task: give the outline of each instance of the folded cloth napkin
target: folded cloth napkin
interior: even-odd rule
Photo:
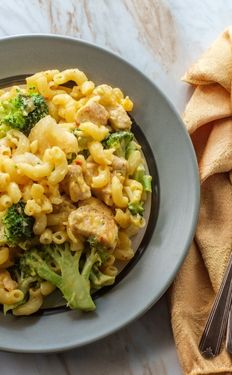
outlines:
[[[183,115],[184,122],[190,134],[197,155],[201,184],[201,199],[199,219],[194,240],[183,265],[173,284],[171,291],[171,309],[172,325],[178,354],[185,375],[195,375],[232,374],[232,358],[224,348],[219,356],[213,359],[207,360],[202,357],[198,350],[198,346],[202,333],[216,294],[219,289],[232,249],[232,118],[231,93],[232,71],[232,26],[224,31],[214,43],[190,69],[184,76],[183,80],[193,85],[195,89]]]

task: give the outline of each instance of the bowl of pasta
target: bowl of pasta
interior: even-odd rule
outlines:
[[[23,352],[48,352],[68,349],[92,342],[115,331],[139,316],[161,297],[171,283],[185,256],[195,231],[199,201],[199,188],[196,162],[191,143],[179,117],[167,99],[154,84],[135,68],[117,56],[99,47],[71,38],[49,35],[29,35],[0,38],[0,308],[0,320],[1,330],[0,349]]]

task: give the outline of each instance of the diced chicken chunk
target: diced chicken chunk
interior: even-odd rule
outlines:
[[[83,200],[83,201],[79,203],[79,207],[88,205],[92,207],[93,208],[95,208],[103,214],[109,216],[109,217],[113,217],[114,216],[113,213],[110,208],[106,206],[103,202],[98,199],[94,197],[91,197],[91,198]]]
[[[121,105],[117,105],[117,106],[111,109],[109,109],[109,113],[110,115],[109,120],[113,129],[115,130],[119,130],[130,129],[131,127],[132,122],[130,118],[125,110]]]
[[[69,165],[68,168],[68,172],[61,184],[61,187],[67,195],[69,195],[72,201],[74,202],[78,202],[79,200],[83,200],[91,197],[91,192],[90,188],[86,183],[84,179],[81,167],[78,165]]]
[[[116,245],[118,237],[118,228],[113,217],[108,212],[108,207],[104,208],[104,204],[99,205],[94,202],[91,204],[82,205],[70,214],[68,220],[68,226],[74,236],[94,237],[100,243],[105,246],[113,249]]]
[[[118,157],[114,155],[112,162],[112,166],[113,170],[114,170],[121,173],[122,175],[126,175],[127,170],[127,166],[128,162],[124,158]]]
[[[77,111],[76,118],[76,123],[78,124],[89,121],[94,123],[98,125],[106,125],[109,117],[109,115],[105,108],[100,104],[93,100],[89,100],[84,106]]]
[[[113,206],[112,194],[112,190],[111,181],[109,184],[100,189],[93,189],[94,193],[98,199],[102,200],[107,206]]]

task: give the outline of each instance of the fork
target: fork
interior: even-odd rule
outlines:
[[[221,286],[217,295],[210,313],[204,330],[199,344],[199,349],[202,355],[203,356],[208,359],[216,357],[220,352],[223,340],[227,329],[227,333],[226,346],[228,351],[232,353],[232,313],[231,309],[232,295],[232,256],[231,254],[229,261]]]

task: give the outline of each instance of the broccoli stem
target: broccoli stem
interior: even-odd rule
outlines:
[[[93,287],[93,288],[98,289],[102,288],[103,286],[112,285],[115,281],[115,276],[112,276],[104,274],[100,271],[98,270],[95,272],[92,270],[90,274],[91,283]]]
[[[145,174],[145,169],[143,165],[141,163],[137,168],[135,172],[133,178],[134,176],[134,179],[141,183],[142,183],[143,178]]]
[[[46,280],[50,282],[58,288],[60,288],[62,285],[62,280],[61,276],[59,276],[56,272],[52,271],[50,267],[45,264],[47,263],[45,263],[38,267],[37,272],[38,274],[41,278]]]
[[[148,192],[152,192],[152,185],[151,187],[152,177],[149,175],[144,175],[143,179],[143,183],[142,184],[144,188],[145,191]]]
[[[92,248],[90,254],[87,259],[84,266],[82,271],[81,274],[85,279],[89,279],[90,273],[92,268],[94,264],[98,259],[99,258],[97,253],[96,252],[94,248]]]
[[[145,169],[143,165],[142,164],[138,166],[134,174],[134,179],[141,183],[143,187],[144,191],[148,192],[152,192],[152,185],[151,187],[152,177],[149,175],[145,174]]]
[[[129,141],[131,142],[127,145],[126,152],[125,156],[127,160],[129,159],[130,155],[132,155],[135,150],[136,152],[137,148],[136,143],[133,141]]]

